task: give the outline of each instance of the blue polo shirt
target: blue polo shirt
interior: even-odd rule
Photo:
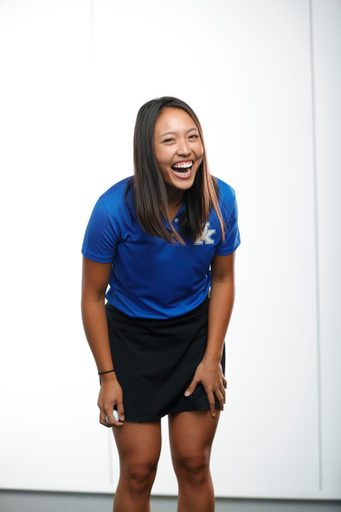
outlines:
[[[137,219],[131,191],[128,194],[129,211],[125,198],[126,189],[132,178],[126,178],[113,186],[98,199],[91,216],[85,234],[82,251],[86,258],[102,263],[112,263],[109,285],[106,297],[111,305],[132,317],[162,319],[175,317],[191,311],[203,302],[207,295],[210,287],[210,264],[215,254],[228,255],[235,251],[240,243],[240,238],[237,219],[237,206],[234,189],[217,178],[220,193],[219,202],[226,227],[225,241],[222,240],[219,222],[214,209],[210,214],[202,237],[195,242],[185,238],[186,247],[179,243],[169,244],[165,240],[151,236],[142,229]],[[179,232],[179,220],[187,205],[183,205],[173,220],[173,227]],[[165,225],[169,229],[167,221]]]

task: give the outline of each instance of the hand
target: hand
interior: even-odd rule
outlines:
[[[227,382],[223,374],[220,362],[216,360],[208,360],[204,359],[198,366],[193,379],[190,385],[186,391],[184,396],[190,396],[194,391],[199,382],[202,384],[206,392],[208,398],[211,416],[215,418],[215,401],[214,394],[219,401],[220,410],[224,410],[224,403],[226,403],[225,390],[227,386]]]
[[[100,410],[100,423],[106,427],[117,426],[123,426],[124,418],[123,393],[120,385],[115,375],[116,374],[101,378],[101,386],[97,404]],[[119,421],[116,421],[113,414],[113,409],[116,404],[119,418]],[[106,420],[106,415],[108,419],[108,424]]]

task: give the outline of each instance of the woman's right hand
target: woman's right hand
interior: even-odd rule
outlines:
[[[101,376],[101,386],[97,404],[100,410],[100,423],[107,427],[117,426],[118,427],[123,426],[124,422],[124,417],[123,394],[122,389],[116,377],[115,372]],[[116,404],[119,420],[117,422],[114,417],[113,410]],[[106,420],[106,415],[108,419],[108,423]]]

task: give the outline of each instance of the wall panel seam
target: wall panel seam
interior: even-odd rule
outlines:
[[[311,79],[312,113],[312,131],[313,153],[313,167],[314,189],[314,204],[315,226],[315,252],[316,306],[316,330],[317,352],[317,384],[318,406],[318,441],[319,445],[318,449],[319,457],[319,490],[323,491],[322,440],[322,414],[321,381],[321,346],[320,323],[320,292],[319,251],[318,213],[317,170],[316,145],[316,125],[315,92],[315,77],[314,54],[313,12],[313,0],[309,0],[310,34]]]

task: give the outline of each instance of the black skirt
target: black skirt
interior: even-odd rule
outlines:
[[[132,318],[107,303],[106,307],[111,351],[117,378],[122,388],[126,420],[136,422],[152,421],[171,413],[196,410],[210,410],[207,395],[202,385],[198,384],[191,397],[185,397],[184,393],[192,380],[196,369],[202,360],[206,349],[207,341],[208,309],[209,300],[207,297],[202,304],[190,312],[172,319],[154,319]],[[225,372],[225,345],[221,363]],[[220,409],[216,398],[216,409]]]

